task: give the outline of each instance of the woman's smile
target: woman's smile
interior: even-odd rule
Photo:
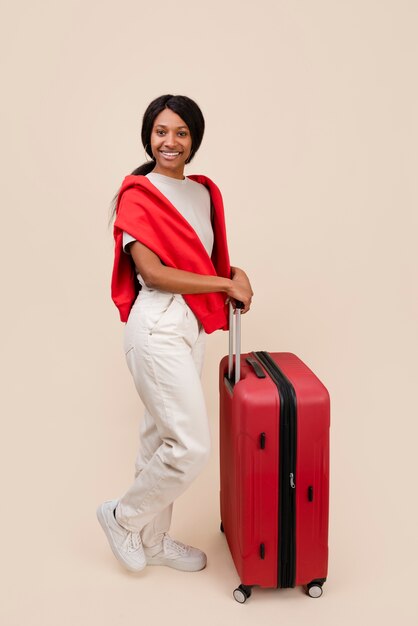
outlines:
[[[173,160],[182,153],[178,151],[176,152],[172,152],[162,151],[162,150],[160,151],[164,158],[165,158],[169,160]]]
[[[183,179],[185,162],[190,156],[192,148],[192,140],[190,131],[184,120],[180,116],[170,109],[166,108],[160,114],[156,116],[151,136],[151,149],[156,162],[153,172],[162,174],[176,178]]]

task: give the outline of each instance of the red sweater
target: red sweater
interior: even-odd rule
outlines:
[[[174,206],[146,176],[127,175],[124,180],[119,191],[116,208],[117,215],[114,225],[115,253],[111,284],[112,299],[119,310],[121,322],[126,322],[139,290],[135,267],[132,257],[123,252],[122,243],[123,231],[127,232],[156,253],[164,264],[171,267],[203,275],[215,275],[230,278],[231,274],[222,197],[219,189],[214,182],[204,175],[189,175],[188,178],[206,186],[210,193],[213,210],[212,224],[214,233],[214,247],[210,258],[197,234],[190,224]],[[183,294],[184,299],[201,323],[208,334],[218,329],[229,330],[228,306],[225,302],[226,296],[225,292],[210,292],[212,293]]]

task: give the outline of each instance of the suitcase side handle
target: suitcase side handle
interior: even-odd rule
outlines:
[[[235,384],[240,380],[240,368],[241,346],[241,309],[244,308],[244,303],[238,300],[235,300],[236,308],[234,309],[231,300],[229,302],[229,345],[228,368],[228,379],[231,381],[233,365],[233,352],[234,348],[233,343],[234,312],[236,316],[235,331],[235,349],[236,353],[235,358]]]

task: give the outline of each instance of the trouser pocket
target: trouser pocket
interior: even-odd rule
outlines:
[[[177,294],[162,292],[148,293],[143,296],[141,291],[137,301],[131,311],[127,322],[124,328],[123,344],[124,354],[128,355],[135,346],[144,345],[142,340],[145,336],[149,337],[154,336],[164,342],[174,338],[182,337],[187,334],[190,323],[187,316],[187,305]]]
[[[171,294],[168,299],[164,299],[158,300],[158,307],[153,303],[147,309],[146,314],[144,310],[144,313],[147,317],[147,323],[148,333],[151,334],[158,331],[159,328],[164,325],[166,318],[168,318],[170,314],[172,309],[175,305],[175,295]]]

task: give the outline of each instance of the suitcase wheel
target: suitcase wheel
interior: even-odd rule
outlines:
[[[240,585],[239,587],[234,590],[233,595],[235,600],[240,603],[244,603],[251,595],[251,588],[244,585]]]
[[[322,585],[321,585],[317,583],[312,583],[308,585],[308,595],[313,598],[317,598],[321,596],[323,592]]]
[[[220,529],[222,533],[224,533],[224,529],[222,521],[221,521],[220,525]]]

